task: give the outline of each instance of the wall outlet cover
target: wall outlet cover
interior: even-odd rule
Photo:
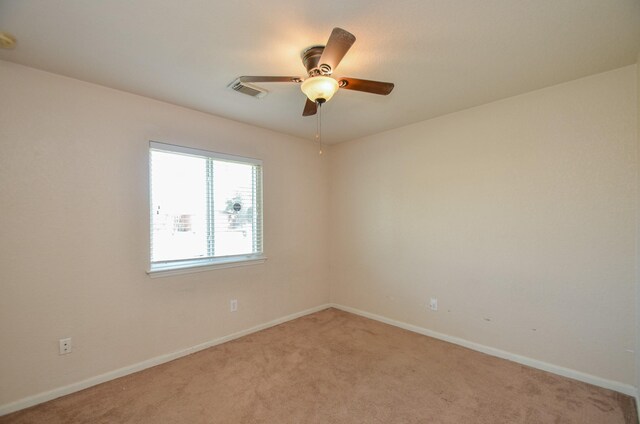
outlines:
[[[437,311],[438,309],[438,302],[437,298],[431,298],[429,304],[429,308],[432,310]]]
[[[61,355],[68,354],[72,352],[72,347],[71,338],[65,338],[59,340],[59,354]]]

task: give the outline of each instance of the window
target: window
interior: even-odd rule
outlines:
[[[154,142],[150,142],[150,233],[151,245],[150,274],[172,274],[180,272],[263,262],[262,231],[262,161]]]

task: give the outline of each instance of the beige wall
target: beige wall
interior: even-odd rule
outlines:
[[[635,314],[637,126],[636,66],[619,69],[334,146],[332,150],[330,200],[331,244],[331,297],[334,302],[524,356],[635,386]],[[430,297],[439,298],[439,312],[433,312],[424,307]]]
[[[204,342],[328,302],[326,279],[328,175],[326,159],[318,156],[314,143],[160,102],[0,61],[0,353],[0,405]],[[266,264],[152,279],[145,274],[149,256],[148,139],[264,159],[265,236]],[[58,356],[58,338],[73,337],[73,354]],[[232,314],[228,311],[230,298],[239,299],[239,311]]]
[[[319,158],[314,143],[148,99],[0,61],[0,366],[0,405],[207,341],[331,301],[507,351],[628,384],[635,384],[635,307],[638,144],[636,84],[640,78],[634,65],[331,147],[326,157]],[[154,279],[148,278],[148,139],[264,159],[266,264]],[[73,337],[74,353],[64,356],[57,355],[59,337]],[[424,307],[429,297],[439,297],[438,313]],[[240,311],[228,313],[228,300],[239,298]]]
[[[640,388],[640,170],[637,171],[637,185],[636,202],[638,215],[637,216],[637,225],[636,229],[637,233],[636,254],[637,254],[636,273],[636,388]],[[636,111],[637,115],[637,130],[638,160],[640,164],[640,54],[639,52],[636,67],[636,74],[637,78],[636,82],[637,102],[637,107]],[[636,397],[638,410],[640,409],[640,405],[638,405],[638,396]]]

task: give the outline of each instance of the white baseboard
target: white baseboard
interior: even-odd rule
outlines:
[[[75,383],[31,396],[0,406],[0,416],[4,415],[72,393],[130,374],[224,343],[280,324],[300,317],[332,307],[414,332],[458,345],[477,351],[566,377],[629,395],[635,397],[638,403],[638,392],[636,388],[630,385],[606,379],[508,352],[459,338],[436,332],[431,330],[339,304],[325,304],[292,314],[225,336],[185,349],[156,357]]]
[[[601,387],[619,392],[637,398],[638,392],[634,386],[619,382],[606,379],[563,367],[530,358],[480,344],[456,337],[440,333],[421,327],[388,318],[382,316],[339,304],[332,303],[330,306],[341,310],[378,321],[417,333],[465,347],[477,351],[493,356],[508,360],[531,367]]]
[[[31,396],[0,406],[0,416],[4,415],[29,407],[106,382],[133,373],[209,348],[280,324],[303,316],[329,308],[330,304],[325,304],[292,314],[225,336],[194,346],[185,349],[159,356],[128,366],[93,377],[65,386]]]

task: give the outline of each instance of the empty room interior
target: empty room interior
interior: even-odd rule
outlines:
[[[581,424],[638,423],[637,403],[640,386],[639,194],[640,0],[327,1],[0,0],[0,423],[577,423]]]

